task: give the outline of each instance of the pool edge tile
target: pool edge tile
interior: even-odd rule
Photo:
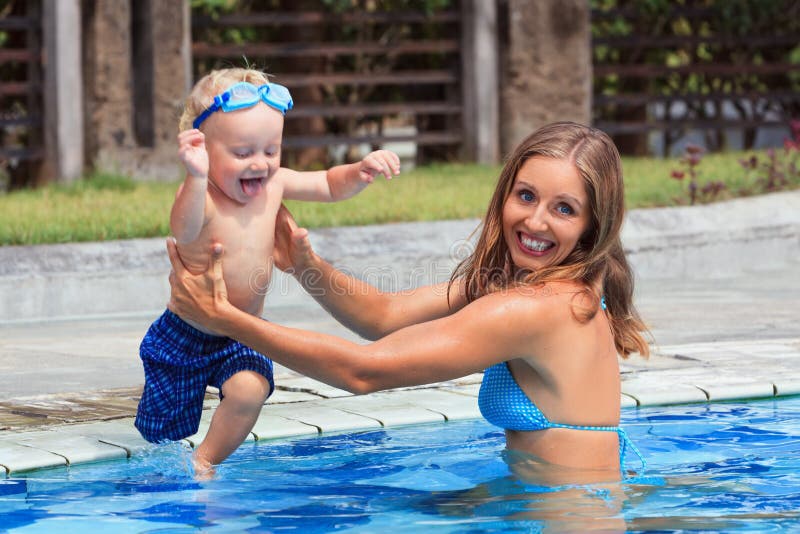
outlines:
[[[0,443],[0,462],[8,476],[17,473],[32,471],[38,469],[58,467],[66,467],[68,463],[66,458],[51,452],[13,442]]]
[[[623,382],[623,393],[633,398],[637,402],[639,407],[650,406],[695,403],[708,402],[708,399],[704,391],[692,385],[682,385],[673,387],[666,389],[626,388]]]
[[[448,421],[478,419],[482,417],[479,409],[477,400],[473,396],[448,389],[430,388],[407,390],[405,394],[405,400],[415,405],[440,414]]]
[[[743,382],[739,383],[718,384],[714,385],[696,384],[696,387],[703,390],[708,397],[709,402],[752,399],[770,398],[774,396],[774,385],[770,382]]]
[[[271,407],[264,406],[251,432],[255,437],[256,442],[292,437],[307,436],[315,436],[321,433],[320,428],[310,424],[269,413]]]
[[[349,397],[327,400],[326,404],[347,412],[378,420],[385,427],[392,427],[446,421],[445,417],[440,413],[427,409],[406,401],[403,392],[392,392],[384,394],[375,394]]]
[[[382,427],[381,423],[374,418],[352,413],[326,406],[326,402],[318,401],[310,401],[301,403],[268,405],[269,414],[300,422],[320,429],[320,433],[368,430]]]
[[[448,382],[430,387],[401,388],[362,396],[338,395],[331,398],[314,398],[291,402],[302,396],[286,395],[283,402],[267,402],[246,441],[254,442],[303,436],[313,436],[338,432],[357,432],[386,427],[481,418],[476,397],[480,386],[476,383],[454,385]],[[150,445],[139,436],[132,423],[133,418],[120,419],[26,431],[0,438],[0,479],[8,478],[15,473],[47,468],[74,465],[115,458],[134,457]],[[717,375],[718,383],[694,382],[690,374],[672,379],[685,382],[661,384],[655,373],[623,379],[620,400],[621,408],[720,402],[796,395],[800,394],[800,379],[793,371],[779,380],[765,375],[764,380],[737,383],[737,376]],[[61,445],[40,445],[35,439],[44,432],[53,440],[53,432],[65,436],[81,436],[84,441],[93,441],[92,447],[99,448],[109,447],[119,449],[119,454],[105,448],[102,454],[93,455],[85,451],[76,454],[66,453]],[[183,440],[192,445],[200,442],[215,410],[205,409],[198,433]],[[14,448],[17,454],[28,453],[21,462],[7,454],[4,459],[4,446]],[[415,409],[413,416],[403,413],[404,406]]]
[[[620,402],[621,408],[634,408],[639,406],[638,400],[634,397],[630,395],[625,393],[621,393],[620,398]]]
[[[75,465],[108,460],[128,458],[128,451],[122,447],[102,442],[95,438],[79,435],[75,435],[55,429],[43,434],[16,442],[21,445],[41,450],[65,458],[68,465]]]
[[[796,395],[800,395],[800,379],[794,380],[790,379],[783,381],[777,381],[773,382],[773,386],[775,391],[775,396],[778,397]]]

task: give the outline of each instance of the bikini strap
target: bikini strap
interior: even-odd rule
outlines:
[[[620,469],[624,472],[625,459],[628,446],[635,453],[641,463],[641,472],[645,471],[647,467],[647,463],[642,454],[627,435],[625,431],[620,426],[599,426],[573,425],[549,422],[548,427],[573,429],[578,430],[586,430],[616,432],[618,434],[620,461]]]
[[[586,430],[603,431],[616,432],[621,429],[617,426],[602,426],[580,425],[575,425],[565,424],[559,423],[549,422],[548,427],[561,428],[571,429],[578,430]]]
[[[641,473],[647,470],[647,462],[641,453],[623,429],[617,426],[617,432],[619,437],[620,455],[620,467],[624,472],[624,466],[626,450],[629,446],[633,452],[634,452],[641,462]]]

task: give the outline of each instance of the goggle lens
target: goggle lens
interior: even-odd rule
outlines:
[[[268,83],[258,87],[248,82],[238,82],[219,95],[215,96],[213,104],[194,120],[193,127],[198,129],[204,120],[217,110],[228,112],[255,105],[260,100],[284,114],[288,110],[293,108],[293,101],[287,88],[278,84]]]

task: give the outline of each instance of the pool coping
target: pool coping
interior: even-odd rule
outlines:
[[[795,266],[800,258],[800,209],[800,190],[698,206],[634,210],[629,213],[623,231],[624,246],[639,277],[726,277],[733,264],[759,275],[765,264]],[[0,248],[0,322],[67,320],[88,313],[104,317],[149,310],[136,298],[161,294],[159,305],[167,298],[166,263],[162,239],[99,243]],[[634,357],[621,361],[622,390],[621,403],[625,409],[647,406],[779,397],[800,394],[800,340],[790,328],[790,338],[762,339],[771,333],[766,329],[753,333],[760,339],[656,346],[649,361]],[[13,413],[15,423],[4,429],[0,419],[0,478],[37,469],[132,457],[153,446],[141,438],[132,424],[137,398],[128,387],[128,391],[86,392],[0,402],[0,415]],[[249,440],[256,441],[480,417],[476,399],[481,375],[424,387],[393,390],[359,397],[295,374],[276,373],[277,390],[266,404]],[[397,277],[401,278],[454,258],[453,244],[461,243],[478,221],[464,220],[315,230],[313,240],[317,249],[354,270],[381,265],[409,265]],[[184,440],[189,447],[201,440],[217,402],[207,398],[199,433]],[[104,294],[115,307],[99,309],[95,298],[88,299],[85,310],[76,305],[75,298],[92,294],[87,289]],[[308,297],[300,291],[288,287],[282,306],[303,308]],[[121,266],[137,283],[119,284]]]
[[[660,405],[721,402],[734,400],[775,398],[800,394],[800,338],[711,342],[655,347],[648,361],[635,356],[621,362],[622,383],[621,404],[624,409]],[[479,373],[459,379],[422,387],[404,388],[357,396],[300,375],[284,375],[279,379],[277,389],[265,405],[261,415],[246,442],[257,442],[286,438],[394,427],[405,425],[481,418],[477,402],[481,377]],[[142,439],[133,425],[133,416],[100,421],[54,425],[23,431],[0,431],[0,473],[5,477],[44,468],[62,467],[115,459],[131,458],[155,446]],[[196,446],[205,434],[218,401],[210,396],[206,399],[198,433],[181,441],[190,447]]]

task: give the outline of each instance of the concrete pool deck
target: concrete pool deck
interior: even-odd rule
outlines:
[[[647,360],[636,357],[621,361],[623,407],[787,396],[800,393],[800,190],[691,208],[631,210],[622,237],[637,276],[637,305],[653,331],[653,355]],[[137,348],[142,335],[166,302],[168,265],[162,239],[0,249],[0,478],[33,469],[132,456],[151,446],[140,438],[131,423],[143,382]],[[256,440],[480,417],[476,404],[480,374],[427,387],[396,390],[356,397],[277,366],[275,394],[269,399],[250,438]],[[315,247],[338,266],[389,290],[444,279],[469,245],[467,239],[477,220],[318,230],[311,234]],[[360,339],[329,318],[290,278],[277,273],[271,286],[265,318],[284,324]],[[199,434],[186,440],[190,445],[201,439],[217,401],[209,393]]]

